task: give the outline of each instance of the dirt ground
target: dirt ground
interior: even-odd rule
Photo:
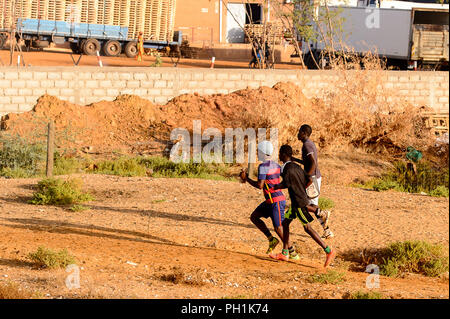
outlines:
[[[74,212],[58,207],[33,206],[27,203],[37,179],[0,180],[0,282],[12,281],[27,289],[40,291],[45,298],[220,298],[224,297],[255,298],[341,298],[350,292],[365,290],[367,274],[355,269],[347,256],[350,251],[361,251],[365,248],[384,247],[391,241],[418,239],[449,246],[449,199],[394,192],[376,192],[335,185],[326,180],[322,194],[336,202],[332,217],[332,228],[337,236],[328,242],[338,250],[338,257],[330,269],[345,273],[346,281],[338,285],[314,283],[310,281],[312,275],[323,273],[324,254],[304,232],[298,222],[293,223],[292,238],[302,258],[295,262],[278,262],[265,257],[266,240],[249,221],[249,215],[261,200],[262,194],[249,186],[234,182],[188,179],[127,178],[97,175],[81,175],[85,188],[97,198],[88,204],[89,210]],[[449,298],[449,278],[430,278],[419,275],[408,275],[403,278],[390,278],[381,276],[379,292],[390,298]],[[41,245],[55,249],[67,249],[76,256],[80,268],[81,288],[69,290],[65,285],[66,271],[38,269],[25,258]]]
[[[52,49],[45,49],[45,51],[36,51],[24,52],[23,54],[26,65],[37,66],[75,66],[71,56],[71,50],[55,48]],[[128,58],[123,54],[119,57],[101,57],[104,66],[117,67],[143,67],[152,65],[155,61],[155,57],[149,56],[144,56],[144,61],[139,63],[136,59]],[[199,59],[183,59],[178,62],[178,67],[185,68],[209,68],[211,64],[211,60]],[[248,69],[249,60],[241,61],[224,61],[216,60],[214,68],[227,68]],[[83,56],[80,61],[79,66],[98,66],[97,56]],[[0,50],[0,64],[9,65],[10,59],[10,54],[9,50]],[[301,65],[294,63],[277,63],[275,66],[276,69],[299,69]],[[163,67],[173,67],[176,60],[167,57],[163,57]],[[13,58],[13,65],[17,65],[17,53]],[[74,55],[75,62],[78,60],[79,55]]]

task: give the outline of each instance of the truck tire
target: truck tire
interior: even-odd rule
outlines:
[[[128,42],[125,47],[125,52],[126,56],[130,58],[134,58],[136,57],[138,52],[137,51],[137,42]]]
[[[87,39],[84,43],[83,48],[83,52],[85,55],[89,55],[91,56],[96,55],[96,51],[100,51],[101,47],[99,41],[95,39],[91,38],[92,39]]]
[[[122,50],[122,47],[119,41],[112,40],[108,40],[103,46],[103,53],[107,56],[111,57],[115,57],[120,55]]]

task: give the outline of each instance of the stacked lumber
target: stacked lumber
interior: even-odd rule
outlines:
[[[246,36],[246,43],[250,43],[253,38],[261,38],[265,37],[270,43],[279,44],[281,43],[284,37],[284,29],[282,24],[278,23],[267,23],[265,27],[263,24],[245,24]],[[247,33],[250,37],[249,39]]]
[[[170,41],[173,37],[175,20],[176,0],[15,0],[16,5],[12,8],[14,0],[0,0],[0,28],[8,28],[11,26],[12,16],[14,14],[16,18],[31,19],[40,19],[62,21],[73,23],[81,23],[115,25],[129,27],[129,32],[128,37],[136,39],[140,31],[142,31],[146,40]],[[15,13],[10,11],[14,9]]]
[[[146,1],[136,0],[130,0],[129,21],[129,28],[128,37],[136,39],[140,32],[144,32],[145,17],[145,13]]]
[[[101,0],[103,1],[98,1],[97,18],[97,24],[113,25],[114,23],[114,10],[115,6],[114,5],[115,1],[113,0]]]
[[[5,28],[5,29],[10,27],[11,23],[11,14],[12,6],[11,1],[7,0],[0,0],[1,1],[0,4],[0,29]]]

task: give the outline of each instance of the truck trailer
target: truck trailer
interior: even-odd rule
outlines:
[[[449,58],[449,11],[444,9],[415,8],[409,9],[378,8],[372,7],[340,7],[329,7],[329,11],[336,11],[338,16],[342,18],[342,35],[334,35],[335,51],[354,52],[359,55],[363,55],[369,52],[376,53],[382,58],[386,58],[389,64],[397,65],[403,69],[410,68],[420,69],[424,68],[448,68]],[[310,43],[312,50],[307,55],[314,54],[316,61],[321,60],[325,46],[322,41]],[[326,59],[322,58],[322,62],[326,64]]]
[[[79,54],[94,55],[98,52],[107,56],[117,56],[124,52],[128,57],[135,57],[137,53],[137,35],[142,32],[144,39],[144,48],[164,50],[168,47],[178,55],[182,39],[182,33],[174,31],[174,20],[176,0],[146,0],[142,1],[126,0],[61,0],[57,1],[47,0],[0,0],[0,49],[4,46],[11,34],[15,34],[16,41],[22,41],[28,49],[33,48],[44,48],[54,44],[63,44],[68,42],[73,52]]]

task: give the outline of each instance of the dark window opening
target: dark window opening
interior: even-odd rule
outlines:
[[[418,10],[414,12],[414,17],[413,24],[427,24],[444,25],[448,25],[449,23],[449,17],[448,12],[445,12],[427,11]]]
[[[262,24],[262,8],[260,4],[246,4],[246,24]]]

